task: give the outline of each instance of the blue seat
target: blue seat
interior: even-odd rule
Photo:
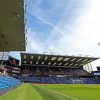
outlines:
[[[21,83],[20,82],[20,81],[12,77],[6,76],[0,76],[0,89],[9,88],[7,87],[15,86]]]

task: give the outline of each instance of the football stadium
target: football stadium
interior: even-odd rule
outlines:
[[[24,0],[0,0],[0,52],[0,100],[100,100],[100,67],[98,66],[96,71],[93,70],[93,67],[91,63],[99,59],[100,59],[99,57],[87,56],[72,56],[62,54],[42,53],[27,52],[26,48],[27,46],[27,39],[25,35],[25,26],[26,28],[25,19],[26,6]],[[9,54],[10,51],[16,51],[20,52],[20,60],[15,57],[17,56],[14,57]]]

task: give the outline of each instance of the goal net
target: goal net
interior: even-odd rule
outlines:
[[[72,83],[75,84],[83,84],[83,80],[79,79],[78,80],[76,79],[77,80],[72,80]]]

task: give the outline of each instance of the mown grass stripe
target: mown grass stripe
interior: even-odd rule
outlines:
[[[44,100],[62,100],[60,99],[57,97],[59,95],[54,95],[54,94],[44,89],[39,87],[36,85],[32,85],[33,87],[43,99]],[[65,99],[61,99],[63,100]]]
[[[35,89],[34,90],[30,84],[23,83],[25,84],[23,84],[14,90],[11,91],[4,95],[0,96],[0,100],[43,100],[39,94],[37,93]]]
[[[63,96],[66,97],[67,100],[68,98],[72,100],[79,100],[77,98],[67,95],[64,94],[53,90],[52,89],[48,89],[47,87],[36,85],[34,85],[36,89],[39,88],[41,91],[41,88],[44,93],[45,91],[50,93],[47,94],[49,95],[53,94],[51,95],[56,94],[58,95],[58,99],[55,95],[55,99],[59,100],[59,96]],[[36,88],[36,87],[37,87],[38,88]],[[51,100],[52,100],[52,99],[51,98]]]

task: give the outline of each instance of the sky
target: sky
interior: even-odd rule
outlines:
[[[100,8],[99,3],[100,5],[100,0],[25,0],[25,4],[27,5],[26,10],[25,19],[27,19],[26,25],[27,33],[26,35],[27,39],[26,52],[33,53],[49,53],[65,55],[72,55],[79,56],[77,55],[86,56],[86,55],[89,56],[100,57],[100,45],[97,44],[100,43],[100,12]],[[19,52],[10,52],[10,55],[16,55],[17,58],[19,58]],[[99,63],[96,64],[98,64],[100,65]]]

